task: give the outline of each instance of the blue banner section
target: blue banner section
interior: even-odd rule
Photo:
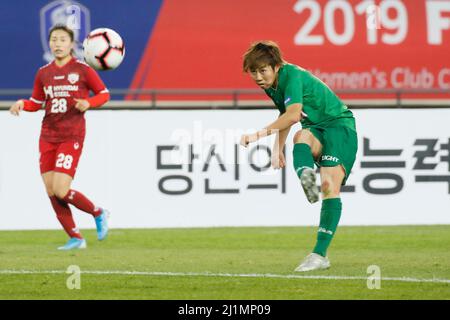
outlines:
[[[48,50],[48,29],[56,23],[64,21],[77,29],[75,36],[79,43],[76,48],[77,54],[81,54],[81,44],[87,33],[91,30],[101,27],[111,28],[119,33],[124,40],[126,47],[126,56],[121,66],[117,70],[101,72],[100,74],[106,85],[110,88],[128,88],[133,78],[151,34],[162,4],[162,0],[132,0],[128,1],[120,0],[91,0],[69,1],[59,0],[55,1],[23,0],[17,1],[8,0],[0,2],[0,11],[2,18],[2,25],[0,29],[1,48],[0,53],[0,59],[2,64],[0,80],[0,89],[12,88],[31,89],[36,71],[51,59],[51,55]]]

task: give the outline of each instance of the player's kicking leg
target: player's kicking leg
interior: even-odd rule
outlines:
[[[340,187],[345,176],[345,172],[342,166],[341,165],[333,167],[322,167],[320,171],[321,175],[321,186],[323,199],[322,204],[320,222],[318,232],[316,245],[312,253],[306,257],[302,263],[294,270],[298,272],[302,272],[326,269],[330,267],[330,261],[326,256],[327,250],[332,240],[337,228],[341,216],[342,206],[340,197]]]

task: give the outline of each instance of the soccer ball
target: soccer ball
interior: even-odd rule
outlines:
[[[84,59],[90,66],[97,70],[111,70],[117,68],[121,63],[125,55],[125,45],[120,35],[112,29],[104,28],[99,28],[91,31],[83,43]]]

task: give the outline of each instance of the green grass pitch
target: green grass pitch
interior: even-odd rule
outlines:
[[[63,231],[0,231],[0,299],[213,299],[265,299],[269,300],[286,299],[450,299],[450,225],[434,226],[340,227],[329,251],[332,266],[329,270],[306,273],[293,273],[294,269],[310,251],[315,241],[316,227],[275,227],[223,228],[111,230],[108,239],[98,243],[94,230],[85,230],[84,234],[88,242],[88,249],[61,253],[55,249],[67,240]],[[368,289],[367,268],[371,265],[379,266],[381,273],[381,287],[377,289]],[[68,289],[67,281],[70,276],[66,271],[69,265],[78,265],[81,271],[80,289]]]

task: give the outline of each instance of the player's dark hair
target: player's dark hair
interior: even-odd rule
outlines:
[[[268,65],[275,69],[275,66],[279,66],[286,62],[283,60],[281,51],[279,47],[275,42],[268,40],[264,40],[253,43],[244,55],[243,64],[243,71],[246,72],[258,69],[260,66]]]
[[[67,25],[61,24],[56,24],[49,30],[48,41],[50,41],[51,36],[54,31],[59,30],[65,31],[69,36],[71,40],[71,42],[74,42],[74,31],[66,26]]]

